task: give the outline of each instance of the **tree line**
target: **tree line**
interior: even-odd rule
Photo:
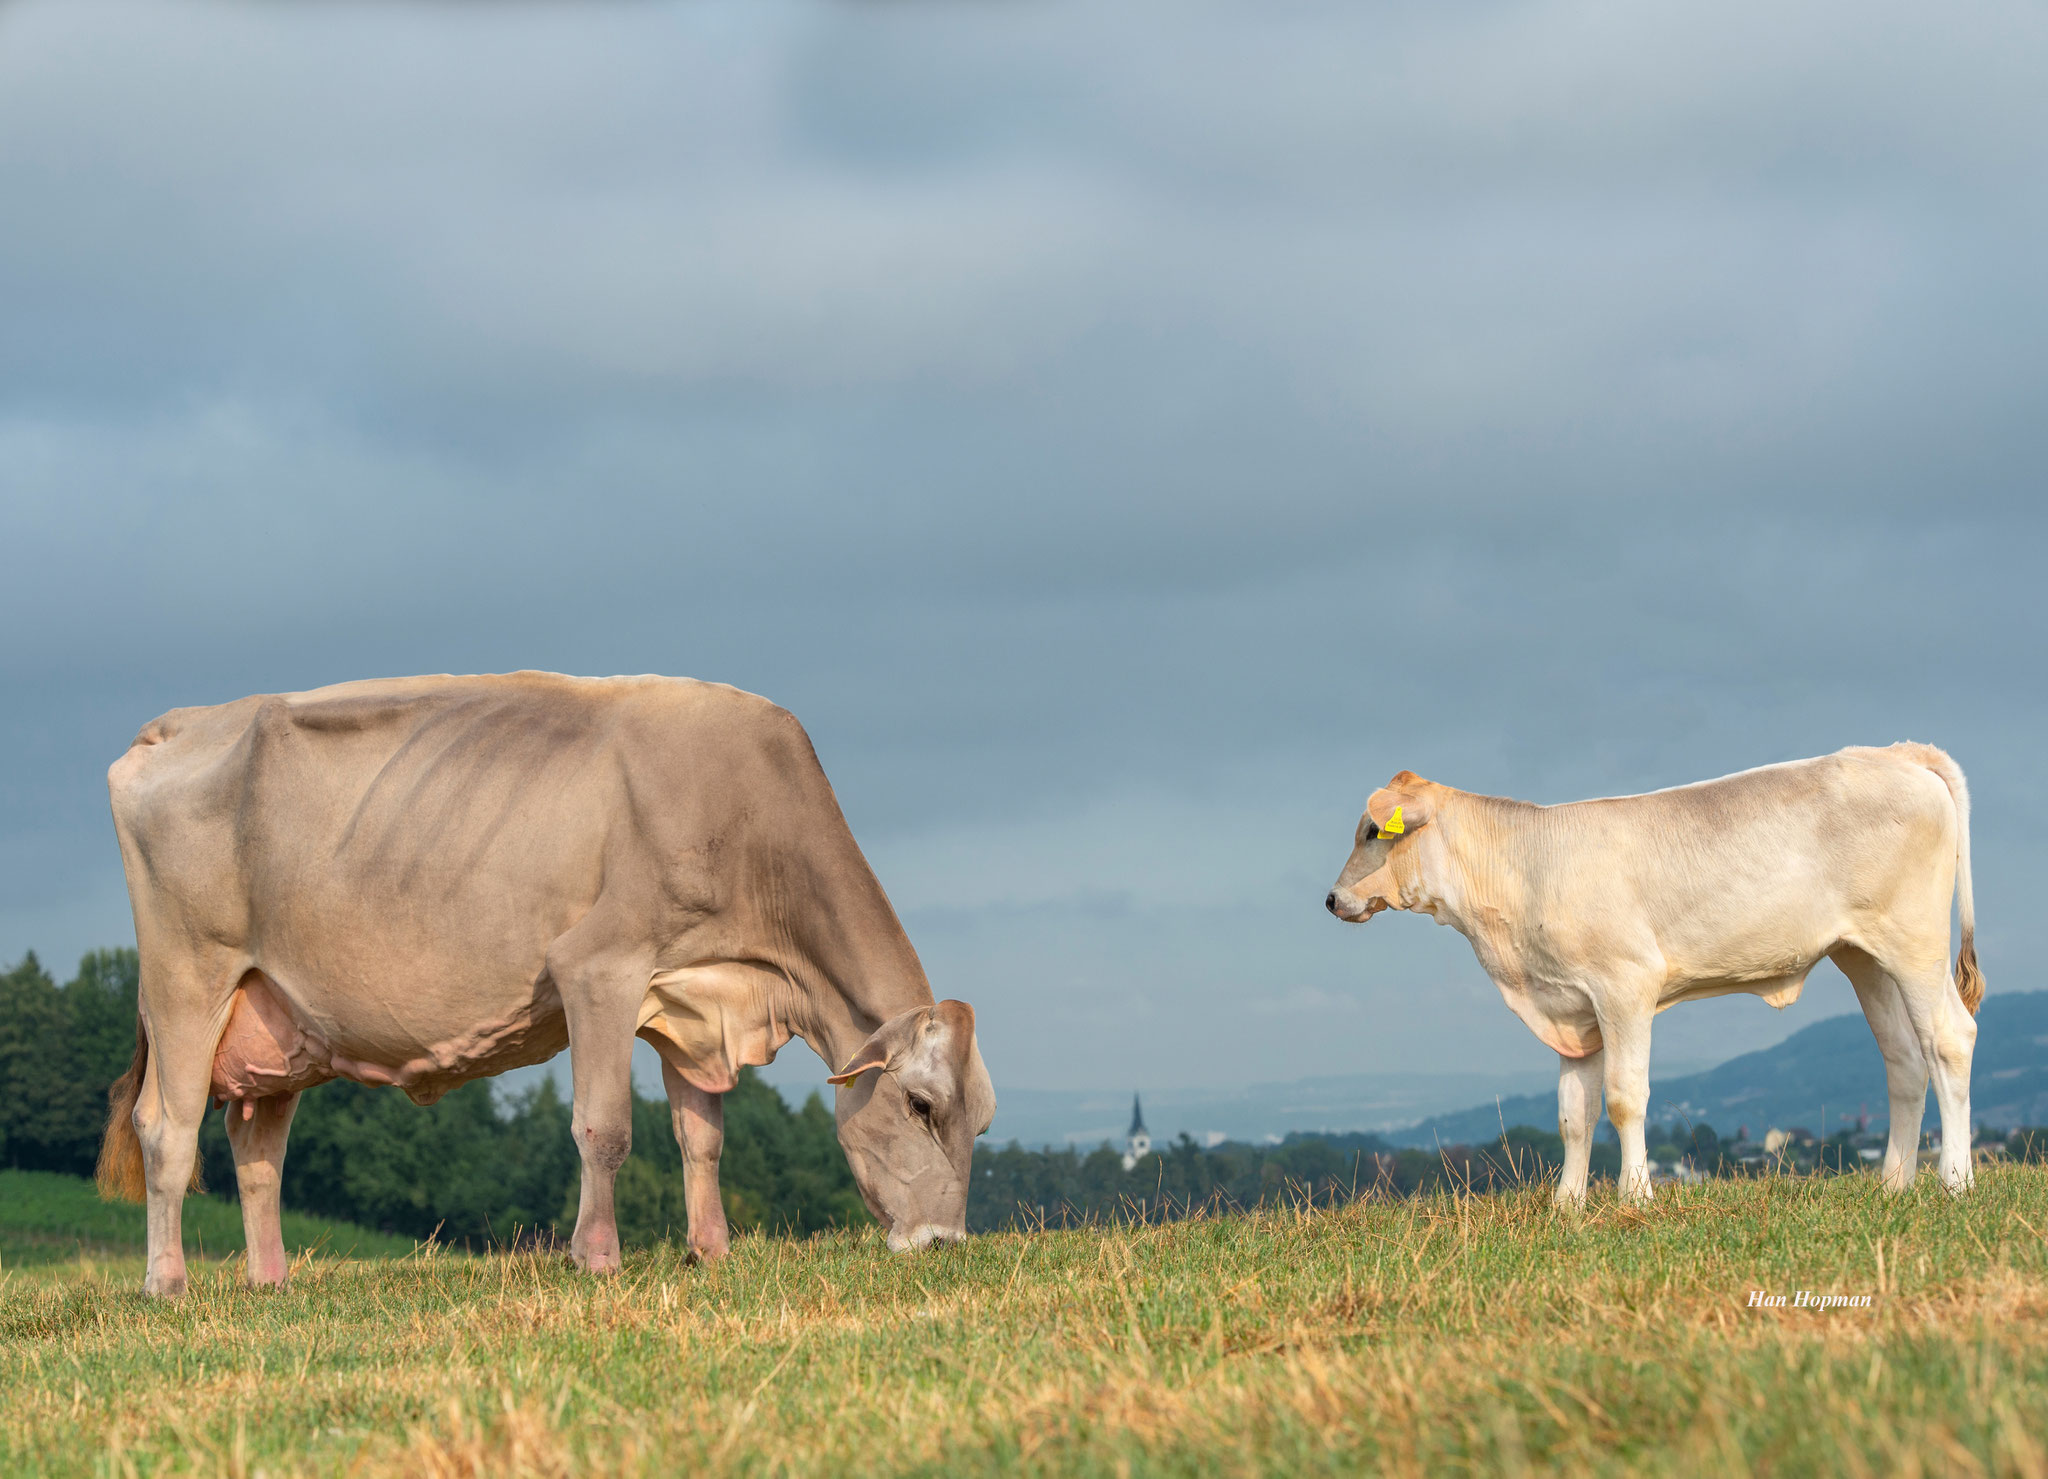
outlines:
[[[461,1085],[430,1107],[415,1106],[399,1090],[335,1081],[304,1092],[292,1125],[282,1191],[287,1207],[384,1231],[478,1247],[565,1238],[574,1223],[580,1174],[567,1105],[551,1078],[520,1094],[503,1095],[487,1080]],[[0,1166],[90,1176],[107,1115],[107,1090],[133,1057],[139,968],[134,949],[87,954],[72,981],[58,985],[32,953],[0,976]],[[725,1100],[726,1139],[721,1179],[728,1216],[734,1227],[800,1235],[869,1220],[839,1146],[832,1112],[815,1094],[798,1110],[749,1070]],[[666,1103],[634,1094],[632,1151],[614,1183],[621,1238],[633,1246],[682,1237],[686,1227],[680,1159]],[[201,1174],[207,1190],[233,1197],[236,1177],[221,1114],[209,1114],[201,1135]]]
[[[506,1095],[486,1080],[464,1084],[430,1107],[414,1106],[399,1090],[335,1081],[304,1093],[292,1127],[282,1191],[287,1207],[387,1232],[480,1247],[565,1239],[575,1219],[580,1165],[570,1130],[570,1107],[548,1078],[522,1093]],[[1555,1133],[1517,1126],[1490,1145],[1397,1150],[1374,1135],[1296,1135],[1271,1145],[1199,1145],[1183,1133],[1126,1171],[1117,1151],[977,1146],[967,1220],[975,1231],[1120,1219],[1162,1220],[1199,1211],[1291,1203],[1331,1207],[1364,1195],[1405,1196],[1436,1189],[1493,1190],[1553,1175],[1562,1161],[1562,1142]],[[0,1165],[90,1176],[97,1157],[110,1085],[127,1067],[134,1048],[138,963],[134,949],[92,951],[60,986],[31,954],[0,976]],[[721,1190],[733,1228],[796,1236],[870,1221],[837,1140],[833,1111],[815,1092],[797,1109],[749,1069],[726,1098]],[[615,1183],[621,1239],[630,1247],[683,1238],[686,1228],[680,1159],[665,1103],[635,1093],[632,1150]],[[1854,1170],[1862,1163],[1848,1133],[1787,1150],[1768,1166],[1706,1125],[1649,1126],[1651,1159],[1708,1174],[1755,1174],[1759,1169]],[[209,1115],[200,1141],[207,1188],[233,1196],[233,1164],[221,1116]],[[2048,1131],[2018,1132],[2006,1143],[2016,1157],[2048,1160]],[[1593,1147],[1593,1174],[1611,1178],[1619,1172],[1619,1149],[1607,1138]]]

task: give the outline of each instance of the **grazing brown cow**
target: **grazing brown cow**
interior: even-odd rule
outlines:
[[[963,1237],[972,1146],[996,1107],[966,1003],[934,1000],[919,960],[853,838],[801,725],[778,706],[730,687],[656,676],[589,679],[532,673],[378,680],[174,711],[146,726],[108,774],[142,961],[136,1061],[117,1088],[100,1170],[104,1189],[148,1201],[147,1293],[174,1294],[186,1283],[179,1217],[208,1100],[226,1101],[254,1284],[285,1281],[277,1188],[298,1093],[333,1077],[397,1086],[423,1104],[465,1081],[571,1051],[574,1135],[584,1168],[571,1256],[593,1272],[619,1267],[612,1183],[631,1141],[630,1059],[636,1034],[659,1052],[684,1164],[690,1247],[705,1258],[723,1254],[729,1236],[718,1193],[723,1098],[742,1066],[764,1064],[794,1035],[836,1066],[838,1132],[863,1195],[898,1250]]]
[[[1342,920],[1361,923],[1387,907],[1425,913],[1463,933],[1511,1008],[1560,1056],[1559,1121],[1566,1154],[1558,1200],[1582,1199],[1602,1092],[1622,1145],[1621,1194],[1649,1198],[1644,1141],[1651,1018],[1682,1000],[1742,992],[1789,1006],[1818,960],[1832,958],[1853,984],[1886,1063],[1892,1119],[1882,1182],[1896,1191],[1913,1180],[1930,1071],[1941,1111],[1943,1183],[1957,1192],[1971,1184],[1969,1077],[1983,982],[1975,955],[1966,784],[1960,768],[1940,749],[1912,743],[1853,749],[1654,793],[1547,806],[1465,793],[1403,771],[1369,798],[1351,856],[1325,903]],[[1951,895],[1959,905],[1962,941],[1952,976],[1948,959]]]

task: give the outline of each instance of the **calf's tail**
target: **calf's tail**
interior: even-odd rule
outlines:
[[[1985,984],[1974,949],[1974,919],[1969,830],[1970,802],[1966,780],[1959,766],[1944,752],[1932,746],[1918,746],[1918,759],[1944,782],[1951,795],[1956,815],[1956,894],[1960,923],[1960,948],[1954,971],[1954,983],[1964,1006],[1974,1016],[1984,996]]]
[[[150,1044],[143,1024],[138,1015],[135,1052],[129,1068],[109,1089],[109,1116],[95,1173],[100,1195],[105,1200],[145,1201],[146,1191],[143,1157],[133,1117],[147,1063]]]

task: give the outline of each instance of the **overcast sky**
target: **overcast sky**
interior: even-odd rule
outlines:
[[[167,708],[383,674],[519,669],[693,674],[765,693],[801,716],[940,993],[973,1000],[997,1088],[1216,1085],[1373,1069],[1540,1069],[1556,1060],[1510,1015],[1457,935],[1399,914],[1348,930],[1321,910],[1366,795],[1396,770],[1544,802],[1647,789],[1858,743],[1940,742],[1971,775],[1981,949],[1992,993],[2042,987],[2044,560],[2048,560],[2048,15],[2035,5],[1157,3],[213,4],[3,0],[0,29],[0,959],[34,948],[63,973],[88,946],[133,940],[102,775],[141,723]],[[1744,997],[1660,1018],[1658,1062],[1713,1061],[1855,1004],[1826,966],[1788,1013]]]

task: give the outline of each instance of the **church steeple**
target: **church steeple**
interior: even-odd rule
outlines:
[[[1127,1137],[1127,1148],[1122,1158],[1123,1167],[1127,1171],[1134,1169],[1138,1162],[1151,1152],[1151,1138],[1144,1121],[1139,1097],[1134,1093],[1132,1122]]]

